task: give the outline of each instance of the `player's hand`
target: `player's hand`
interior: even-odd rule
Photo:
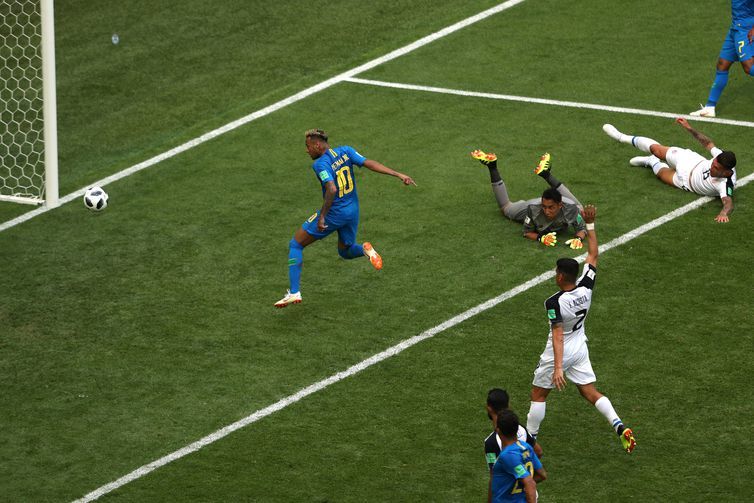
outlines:
[[[691,126],[685,118],[677,118],[675,122],[685,129],[687,130],[691,130],[692,128]]]
[[[561,391],[565,388],[567,383],[565,379],[564,374],[562,369],[555,369],[552,381],[556,388]]]
[[[400,178],[404,185],[412,185],[416,186],[417,185],[413,179],[409,176],[401,174],[398,174],[399,178]]]
[[[318,231],[320,232],[324,232],[327,228],[328,227],[325,221],[325,217],[324,216],[320,216],[318,220],[317,227]]]
[[[749,43],[753,43],[754,41],[754,28],[753,28],[748,32],[747,36]]]
[[[577,236],[573,238],[566,241],[565,244],[571,248],[573,250],[579,250],[583,248],[583,242],[581,238]]]
[[[552,233],[545,234],[539,237],[538,240],[544,245],[549,247],[553,247],[556,246],[557,242],[557,236],[555,232],[550,232]]]
[[[729,222],[729,218],[728,215],[720,214],[715,217],[715,221],[719,223],[725,223]]]
[[[587,205],[580,212],[583,219],[585,223],[594,223],[596,216],[597,211],[595,205]]]

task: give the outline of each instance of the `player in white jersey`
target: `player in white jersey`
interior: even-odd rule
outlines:
[[[617,141],[629,144],[652,155],[635,157],[630,160],[630,165],[650,167],[658,178],[669,185],[705,196],[720,197],[723,207],[715,219],[719,223],[729,222],[729,215],[733,210],[733,192],[736,181],[736,155],[730,151],[722,151],[705,135],[691,127],[686,119],[679,118],[675,121],[701,143],[704,148],[710,152],[712,159],[708,159],[692,150],[663,145],[650,138],[623,134],[610,124],[602,125],[606,134]]]
[[[566,378],[575,384],[582,396],[596,407],[608,420],[628,453],[632,452],[636,444],[632,430],[624,425],[614,409],[609,399],[598,391],[594,384],[596,378],[590,361],[584,325],[591,303],[597,270],[598,246],[594,225],[597,209],[591,205],[585,207],[582,213],[587,228],[588,250],[582,274],[578,276],[579,267],[577,261],[571,258],[562,258],[557,261],[555,279],[560,291],[547,299],[545,305],[550,323],[550,331],[547,343],[534,373],[530,408],[527,418],[527,430],[535,439],[545,415],[547,398],[552,388],[563,390],[566,385]]]

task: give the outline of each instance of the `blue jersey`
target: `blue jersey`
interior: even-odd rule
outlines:
[[[324,197],[326,182],[334,182],[337,189],[329,214],[335,216],[340,214],[358,212],[358,200],[353,173],[353,165],[362,166],[367,159],[349,146],[340,146],[333,148],[329,148],[317,159],[313,163],[312,167],[322,187]]]
[[[754,22],[754,0],[731,0],[732,19],[735,24],[739,23],[751,26]]]
[[[494,464],[492,470],[492,503],[515,502],[526,502],[526,497],[520,479],[533,475],[534,471],[542,468],[542,464],[530,445],[525,442],[518,441],[503,449]]]

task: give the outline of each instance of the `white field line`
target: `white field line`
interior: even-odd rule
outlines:
[[[91,502],[108,493],[144,476],[157,469],[196,451],[223,438],[236,431],[260,420],[336,383],[356,374],[417,344],[457,325],[554,277],[554,271],[547,271],[505,292],[445,321],[438,325],[395,345],[327,378],[310,385],[278,401],[208,435],[180,449],[138,468],[124,476],[89,493],[73,503]],[[692,202],[645,224],[599,247],[601,253],[626,243],[641,235],[689,212],[713,200],[709,197],[700,197]],[[754,172],[738,181],[737,186],[741,187],[754,180]],[[586,254],[576,257],[579,262],[584,262]]]
[[[438,87],[407,84],[349,77],[343,80],[352,83],[406,90],[419,91],[470,97],[541,104],[556,106],[605,111],[619,113],[671,118],[683,117],[691,120],[721,124],[754,128],[754,122],[742,121],[718,118],[694,117],[684,114],[603,105],[520,96],[469,91]]]
[[[202,135],[172,149],[112,175],[88,185],[88,187],[97,185],[102,187],[166,160],[246,124],[270,114],[341,82],[349,78],[404,55],[489,17],[504,11],[521,3],[526,0],[508,0],[493,7],[442,29],[403,47],[326,80],[266,107]],[[0,224],[0,232],[4,231],[52,209],[45,206],[36,209]],[[87,187],[83,187],[59,199],[61,205],[82,197]]]

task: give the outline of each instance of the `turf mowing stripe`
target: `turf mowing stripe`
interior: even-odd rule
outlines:
[[[347,369],[308,386],[278,401],[208,435],[195,442],[143,466],[118,479],[95,490],[78,499],[74,503],[91,502],[106,494],[142,477],[159,468],[207,446],[246,426],[254,423],[340,381],[352,376],[417,344],[457,325],[489,309],[554,277],[554,271],[550,270],[535,277],[444,322],[417,335],[403,341],[352,366]],[[692,202],[645,224],[599,247],[601,253],[626,243],[641,235],[716,199],[709,197],[700,197]],[[754,172],[738,181],[737,187],[741,187],[754,180]],[[586,252],[575,259],[582,263],[587,255]]]
[[[102,187],[166,160],[246,124],[270,114],[361,73],[411,52],[448,35],[524,2],[526,0],[508,0],[491,8],[474,15],[422,38],[414,42],[324,81],[259,110],[202,135],[174,148],[147,160],[100,180],[60,198],[60,205],[82,197],[86,188],[97,185]],[[43,206],[0,224],[0,232],[4,231],[52,209]]]
[[[350,77],[343,80],[351,83],[406,90],[419,91],[470,97],[541,104],[555,106],[597,110],[621,113],[669,118],[676,118],[683,117],[690,120],[754,128],[754,122],[742,121],[718,118],[694,117],[690,115],[648,110],[566,101],[510,95],[469,91],[455,89],[416,85],[382,81]]]

